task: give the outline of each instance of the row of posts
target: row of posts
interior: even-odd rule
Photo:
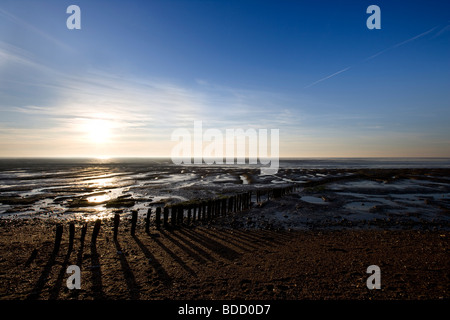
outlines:
[[[252,191],[235,195],[218,199],[206,200],[184,204],[182,203],[163,207],[165,208],[157,207],[154,213],[155,215],[154,223],[157,229],[162,227],[167,228],[175,227],[183,225],[189,225],[197,221],[208,221],[217,217],[224,216],[229,213],[241,212],[250,208],[252,203]],[[289,186],[287,187],[256,191],[256,203],[263,201],[264,194],[267,200],[271,198],[278,198],[283,196],[296,190],[296,186]],[[101,226],[101,219],[95,220],[91,241],[91,245],[95,245]],[[63,225],[57,225],[54,252],[55,254],[59,249],[63,231]],[[116,212],[113,222],[113,238],[117,239],[120,221],[120,214]],[[132,211],[131,224],[131,236],[135,235],[138,216],[138,211]],[[74,223],[69,223],[69,251],[73,246],[75,231]],[[149,207],[145,220],[145,232],[149,234],[150,228],[150,224],[153,212]],[[87,229],[87,223],[82,226],[81,235],[83,242]]]

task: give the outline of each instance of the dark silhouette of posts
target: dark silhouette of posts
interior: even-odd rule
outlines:
[[[69,225],[69,249],[67,250],[71,251],[73,249],[73,245],[75,233],[75,226],[73,222],[72,221]]]
[[[113,237],[115,241],[116,240],[118,235],[118,229],[120,221],[120,214],[118,213],[116,213],[114,217],[113,233]]]
[[[191,221],[191,217],[192,211],[191,206],[188,207],[187,218],[187,223],[189,226]]]
[[[53,255],[56,255],[58,252],[60,247],[63,231],[63,227],[61,224],[58,224],[57,226],[56,224],[55,239],[54,247],[53,251]]]
[[[87,230],[87,223],[84,223],[84,224],[81,230],[81,235],[80,239],[81,247],[83,247],[84,243]]]
[[[207,206],[207,220],[210,220],[211,219],[212,207],[212,202],[213,201],[209,200]]]
[[[161,207],[157,207],[156,210],[155,222],[157,230],[158,229],[160,229],[161,221]]]
[[[131,235],[134,236],[135,234],[137,220],[138,212],[135,210],[132,211],[131,226]]]
[[[183,205],[179,205],[178,208],[177,223],[180,225],[184,224],[183,223],[184,212],[184,208]]]
[[[176,226],[177,220],[177,210],[176,206],[172,206],[171,209],[171,223],[173,227]]]
[[[196,221],[196,217],[197,205],[194,204],[192,208],[192,222],[195,222]]]
[[[169,209],[168,207],[164,207],[163,212],[163,224],[164,228],[167,228],[168,224]]]
[[[201,220],[205,220],[206,216],[206,203],[204,200],[202,203],[202,207]]]
[[[91,245],[94,246],[96,245],[96,241],[100,230],[101,224],[101,220],[99,219],[98,218],[95,222],[93,231],[91,241]]]
[[[151,214],[152,211],[150,207],[147,212],[145,224],[145,232],[148,233],[149,233],[150,222]]]

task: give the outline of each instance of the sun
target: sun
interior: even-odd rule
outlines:
[[[111,139],[112,134],[111,129],[112,131],[112,124],[110,121],[102,119],[88,119],[84,126],[84,130],[87,134],[87,138],[93,143],[98,144],[103,144],[107,142]]]

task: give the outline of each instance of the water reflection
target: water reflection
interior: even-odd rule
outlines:
[[[105,202],[109,200],[111,200],[110,196],[105,194],[106,195],[101,195],[93,196],[86,198],[88,202],[95,203],[101,203]]]

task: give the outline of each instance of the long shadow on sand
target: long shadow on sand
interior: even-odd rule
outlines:
[[[132,300],[138,300],[140,297],[140,291],[134,275],[131,269],[127,259],[117,239],[115,239],[114,242],[116,251],[118,253],[122,269],[130,296],[131,301]]]
[[[170,241],[177,246],[187,254],[196,260],[201,263],[206,263],[208,259],[208,261],[215,261],[215,258],[213,257],[207,252],[191,241],[182,237],[181,237],[174,232],[166,232],[161,229],[161,234]]]
[[[230,261],[238,258],[241,254],[233,249],[207,236],[191,230],[184,228],[180,228],[178,231],[180,235],[182,235],[191,240],[198,243],[213,252]]]
[[[54,286],[50,292],[49,300],[54,300],[58,298],[62,284],[67,268],[72,250],[73,249],[69,246],[68,250],[65,256],[64,260],[61,264],[61,267],[57,278]]]
[[[58,253],[58,252],[59,251],[54,249],[49,258],[38,280],[35,285],[26,299],[29,300],[37,300],[40,296],[44,287],[48,280],[49,275],[54,264]]]
[[[101,267],[99,257],[96,246],[93,242],[90,247],[91,251],[91,265],[89,268],[91,271],[92,290],[94,299],[104,299],[105,297],[103,290],[102,277]]]
[[[150,264],[156,272],[158,276],[166,287],[171,285],[172,281],[170,277],[163,267],[162,265],[150,251],[135,234],[132,237],[137,244],[148,260]],[[192,269],[191,269],[186,266],[187,269],[193,273]]]
[[[235,234],[228,234],[220,232],[220,230],[216,230],[212,231],[207,229],[203,229],[200,231],[204,233],[209,237],[213,237],[219,240],[220,241],[228,243],[241,250],[245,251],[249,251],[260,248],[259,247],[259,245],[254,243],[244,241],[242,238],[238,238]]]

